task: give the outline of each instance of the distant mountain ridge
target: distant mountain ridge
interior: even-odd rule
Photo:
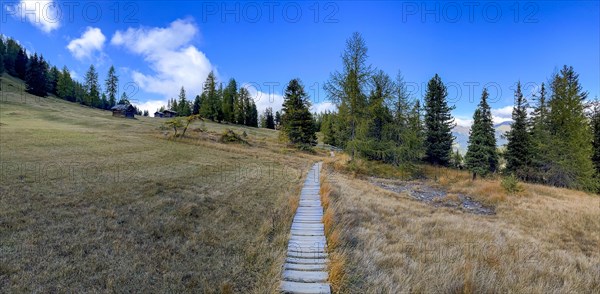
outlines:
[[[452,133],[455,138],[453,149],[457,149],[463,154],[465,154],[467,150],[470,128],[471,127],[462,126],[458,125],[454,127]],[[505,133],[509,131],[511,128],[512,121],[506,121],[494,125],[496,139],[498,148],[506,145],[507,141],[504,137]]]

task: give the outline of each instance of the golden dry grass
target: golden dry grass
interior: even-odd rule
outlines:
[[[576,191],[535,185],[523,184],[524,193],[516,195],[508,195],[502,191],[497,180],[477,181],[473,183],[464,182],[464,174],[447,171],[445,175],[438,174],[437,185],[448,187],[454,193],[465,193],[495,205],[497,214],[493,216],[475,215],[444,207],[437,208],[415,200],[404,194],[399,194],[378,188],[367,181],[347,173],[330,172],[329,178],[332,188],[332,196],[329,206],[335,208],[335,223],[341,229],[341,241],[335,252],[346,257],[345,271],[347,276],[339,291],[343,293],[600,293],[600,197]],[[344,158],[329,162],[329,167],[343,170]],[[434,180],[425,180],[430,184],[436,184]]]
[[[22,82],[4,75],[0,97],[0,292],[203,292],[207,293],[276,292],[284,260],[291,221],[296,207],[303,177],[315,158],[311,154],[299,153],[279,143],[275,131],[209,123],[204,123],[209,132],[219,134],[226,128],[233,128],[238,134],[246,131],[251,146],[227,145],[203,139],[195,132],[189,132],[190,139],[167,140],[160,127],[164,120],[142,117],[133,120],[113,118],[110,112],[93,109],[51,98],[38,98],[22,92]]]
[[[340,293],[342,290],[345,283],[346,274],[345,273],[345,267],[346,259],[345,255],[336,250],[340,244],[341,232],[341,228],[336,223],[335,207],[331,205],[331,198],[337,195],[332,195],[333,191],[330,183],[325,172],[322,172],[320,182],[321,180],[320,194],[323,207],[325,211],[323,217],[324,228],[327,241],[327,246],[329,254],[329,263],[328,265],[329,281],[331,288],[334,293]]]

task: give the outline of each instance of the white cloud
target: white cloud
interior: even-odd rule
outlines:
[[[258,114],[262,114],[266,108],[271,107],[273,112],[282,110],[282,105],[284,100],[282,95],[275,93],[267,93],[256,89],[256,87],[249,83],[245,83],[240,86],[246,88],[249,92],[257,107]]]
[[[455,122],[458,126],[462,126],[465,127],[470,128],[473,122],[473,118],[469,118],[457,116],[454,117]]]
[[[143,111],[144,110],[148,110],[150,114],[150,116],[153,116],[155,111],[161,107],[162,106],[166,106],[166,102],[161,100],[151,100],[141,103],[131,103],[133,104]]]
[[[134,81],[146,92],[160,94],[166,99],[178,95],[180,88],[184,86],[189,97],[193,97],[201,92],[203,83],[210,71],[215,69],[204,53],[189,43],[198,33],[198,28],[192,21],[178,19],[165,28],[155,27],[149,28],[145,27],[135,28],[129,28],[125,31],[116,31],[111,40],[111,44],[115,46],[121,46],[133,53],[142,56],[153,73],[146,74],[134,69],[131,74]]]
[[[335,104],[331,102],[320,102],[322,103],[313,104],[311,107],[311,112],[314,113],[320,113],[326,111],[335,111],[337,108]]]
[[[512,113],[513,107],[514,106],[510,105],[501,108],[491,109],[492,115],[492,117],[494,124],[497,124],[508,121],[512,121]]]
[[[87,27],[86,31],[82,34],[80,38],[72,40],[67,46],[67,48],[75,58],[81,60],[85,58],[90,58],[95,51],[102,51],[103,46],[106,38],[100,29],[92,27]]]
[[[46,33],[49,33],[60,26],[61,13],[58,4],[51,0],[49,1],[38,1],[22,0],[17,4],[9,5],[8,3],[5,7],[9,15],[14,15],[12,16],[19,19],[22,21],[28,21]]]
[[[512,115],[513,105],[503,107],[499,108],[491,108],[492,118],[494,125],[509,121],[512,121]],[[473,122],[472,117],[457,115],[455,115],[454,118],[457,125],[460,126],[470,128]]]

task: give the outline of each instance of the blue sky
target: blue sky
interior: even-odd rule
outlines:
[[[519,80],[531,91],[565,64],[574,66],[591,98],[600,95],[600,7],[598,1],[551,1],[529,2],[503,1],[463,1],[441,2],[411,1],[367,2],[305,2],[141,1],[137,2],[97,1],[2,1],[0,33],[17,39],[30,51],[42,53],[51,63],[60,67],[66,65],[80,78],[91,64],[95,64],[103,81],[111,64],[115,65],[121,80],[121,90],[129,93],[140,107],[153,111],[168,98],[177,96],[179,87],[185,86],[191,99],[200,92],[204,79],[210,70],[215,70],[222,82],[234,77],[239,83],[250,84],[260,109],[267,107],[280,108],[282,91],[289,80],[298,77],[302,79],[313,101],[315,110],[332,108],[322,88],[330,73],[341,68],[340,56],[346,39],[355,31],[361,32],[369,48],[369,63],[395,77],[400,70],[414,92],[414,98],[421,98],[427,81],[437,72],[449,88],[449,100],[457,106],[454,114],[460,124],[468,124],[484,85],[489,86],[496,122],[508,119],[513,99],[514,83]]]

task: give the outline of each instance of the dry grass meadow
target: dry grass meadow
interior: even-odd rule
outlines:
[[[496,215],[476,215],[445,207],[437,207],[415,200],[405,193],[396,193],[376,187],[363,177],[343,172],[346,158],[340,156],[326,164],[332,191],[329,196],[329,208],[334,210],[333,218],[341,237],[335,251],[346,262],[338,288],[340,293],[600,293],[600,197],[570,190],[534,185],[522,184],[522,192],[511,194],[504,192],[499,180],[471,181],[469,173],[444,169],[424,168],[425,184],[447,189],[451,193],[463,193],[495,207]],[[386,171],[385,167],[379,166],[380,171]]]
[[[24,93],[22,83],[5,75],[2,81],[0,111],[0,292],[148,292],[263,293],[276,291],[284,258],[291,221],[303,177],[315,159],[312,155],[300,154],[278,143],[276,131],[208,123],[203,126],[208,132],[188,131],[190,139],[169,140],[160,128],[162,119],[139,117],[135,120],[113,118],[110,112],[92,109],[52,98],[38,98]],[[215,137],[228,127],[241,134],[246,131],[250,145],[222,144],[210,139],[195,139],[201,135],[208,138]],[[203,124],[197,123],[193,128],[200,128]]]
[[[38,98],[24,93],[22,82],[4,75],[0,98],[0,292],[131,292],[272,293],[277,291],[291,222],[305,173],[313,162],[324,159],[328,153],[307,154],[295,151],[280,143],[275,131],[197,121],[188,131],[188,138],[171,140],[160,119],[139,117],[135,120],[113,118],[110,112],[91,109],[50,97]],[[495,215],[479,215],[417,201],[406,193],[395,193],[372,184],[372,177],[388,178],[387,182],[403,184],[407,174],[385,165],[363,162],[348,168],[344,154],[326,161],[321,195],[325,211],[324,219],[330,254],[330,281],[336,293],[600,293],[600,197],[570,190],[523,184],[521,191],[514,194],[505,192],[498,179],[471,181],[468,173],[424,166],[417,169],[420,184],[446,190],[450,200],[463,194],[495,209]],[[239,134],[246,132],[249,145],[218,143],[218,137],[229,127]]]

